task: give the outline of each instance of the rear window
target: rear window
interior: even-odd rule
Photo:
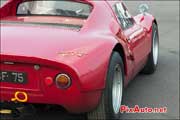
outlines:
[[[20,3],[17,8],[17,13],[15,13],[19,16],[60,16],[67,17],[84,18],[88,18],[92,10],[92,6],[88,4],[79,2],[71,1],[70,0],[66,1],[59,0],[55,1],[44,0],[42,1],[34,0],[36,1],[28,1]]]
[[[7,0],[0,0],[0,7],[1,7],[5,4]]]

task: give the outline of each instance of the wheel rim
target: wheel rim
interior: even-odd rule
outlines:
[[[115,68],[114,76],[113,80],[112,95],[112,101],[113,109],[115,114],[119,113],[120,105],[121,107],[122,95],[122,91],[123,87],[122,80],[122,71],[120,65],[116,65]]]
[[[158,43],[159,45],[158,41],[157,30],[154,32],[153,39],[153,57],[154,65],[156,66],[158,62],[158,57],[159,47]]]

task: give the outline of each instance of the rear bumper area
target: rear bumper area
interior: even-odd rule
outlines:
[[[28,98],[26,103],[46,104],[59,105],[63,107],[68,111],[72,113],[81,113],[88,112],[94,109],[97,105],[101,95],[101,91],[87,92],[81,92],[77,89],[70,88],[66,90],[58,90],[58,89],[55,91],[47,90],[43,93],[38,91],[18,90],[13,90],[9,89],[5,88],[7,89],[0,89],[0,100],[3,101],[11,102],[12,98],[15,98],[15,94],[17,91],[26,93]],[[19,94],[18,97],[20,99],[24,99],[24,96],[23,96]]]
[[[11,100],[17,96],[22,100],[22,101],[18,101],[16,102],[22,102],[25,98],[22,98],[27,96],[27,101],[25,100],[26,103],[45,104],[59,105],[63,107],[67,110],[72,113],[78,113],[87,112],[93,110],[97,105],[100,99],[102,90],[103,89],[83,91],[81,87],[85,85],[85,83],[81,84],[80,83],[80,79],[82,78],[79,78],[76,71],[72,68],[65,64],[48,60],[39,58],[26,57],[22,56],[0,55],[1,59],[0,60],[0,71],[10,71],[22,73],[26,73],[27,75],[27,83],[26,84],[22,84],[11,82],[18,78],[14,77],[12,81],[10,82],[3,79],[1,78],[4,78],[5,74],[0,75],[1,79],[0,84],[0,101],[11,102]],[[55,80],[56,76],[61,73],[64,73],[69,75],[71,79],[71,85],[69,88],[63,89],[58,88],[55,82]],[[53,82],[52,84],[47,84],[46,81],[47,78],[52,78]],[[86,84],[91,85],[91,83],[86,82]],[[94,80],[90,77],[87,77],[91,80]],[[39,67],[39,69],[36,68],[37,64]],[[7,73],[6,78],[10,79],[12,78],[7,77]],[[26,96],[21,94],[23,93],[27,95]],[[11,63],[13,64],[9,64],[9,62]],[[18,91],[18,96],[17,94]]]

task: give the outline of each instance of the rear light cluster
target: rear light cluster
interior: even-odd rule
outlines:
[[[56,76],[55,83],[56,81],[56,85],[59,89],[60,88],[64,89],[70,87],[71,83],[71,81],[70,77],[66,74],[59,74]]]
[[[70,77],[66,74],[58,74],[55,78],[55,83],[57,87],[57,88],[66,89],[66,88],[70,87],[71,83],[71,81]],[[47,86],[51,86],[54,82],[54,79],[51,77],[46,77],[45,79],[45,83]]]

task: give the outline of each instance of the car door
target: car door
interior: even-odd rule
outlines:
[[[126,39],[130,55],[131,60],[134,62],[134,67],[133,71],[134,75],[143,67],[145,63],[143,62],[146,60],[144,60],[147,55],[148,47],[146,47],[146,34],[147,36],[146,32],[145,28],[144,28],[137,24],[136,23],[132,16],[130,14],[125,6],[122,2],[119,2],[114,5],[114,10],[118,21],[122,30],[122,32],[124,35]]]

